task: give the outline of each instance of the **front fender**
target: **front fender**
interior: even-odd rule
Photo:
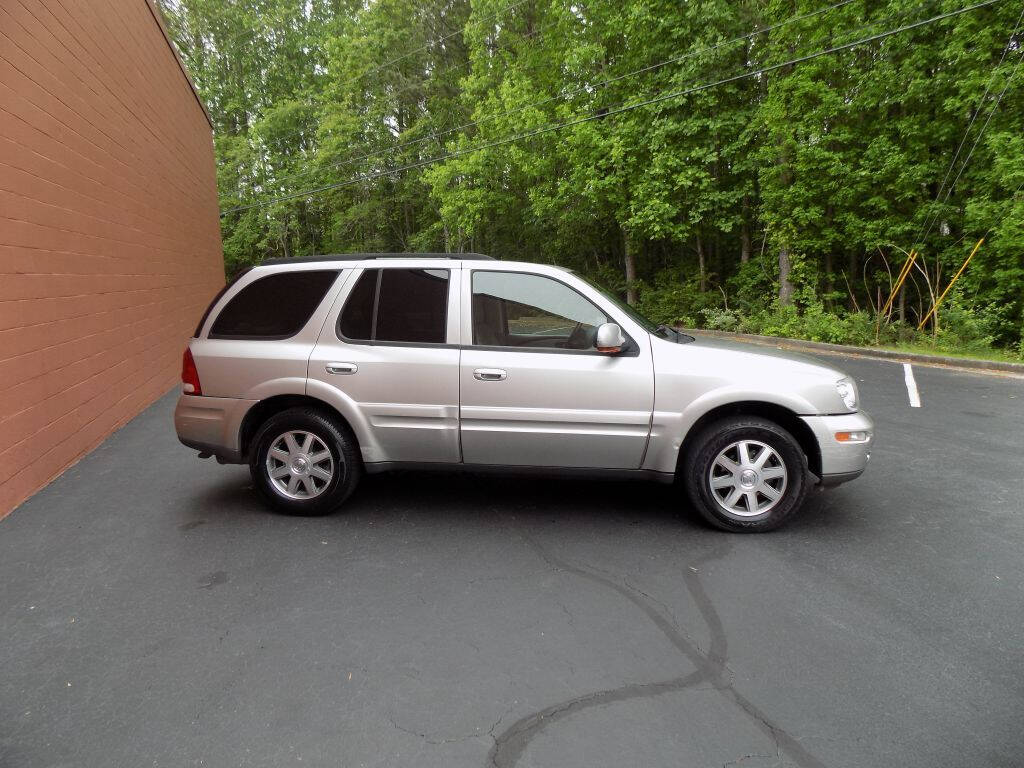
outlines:
[[[769,389],[757,389],[732,385],[724,385],[705,392],[686,402],[685,395],[677,398],[663,396],[660,385],[652,418],[652,426],[643,468],[661,472],[675,472],[680,449],[691,428],[704,416],[716,408],[739,403],[764,403],[785,408],[797,415],[812,414],[818,411],[811,402],[795,393]]]

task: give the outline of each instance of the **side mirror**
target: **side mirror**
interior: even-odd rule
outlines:
[[[598,351],[603,354],[613,355],[619,353],[626,342],[625,336],[619,325],[615,323],[603,323],[597,330],[595,346]]]

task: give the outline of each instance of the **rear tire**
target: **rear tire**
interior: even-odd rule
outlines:
[[[259,429],[253,439],[249,466],[254,485],[269,504],[277,511],[288,515],[317,516],[328,514],[342,505],[354,490],[362,474],[362,464],[356,440],[347,427],[336,422],[320,411],[309,408],[292,408],[271,416]]]
[[[689,496],[700,515],[710,524],[722,530],[733,532],[765,532],[780,527],[801,508],[809,488],[806,458],[799,444],[787,430],[767,419],[751,416],[737,416],[715,422],[702,431],[684,459],[683,475]]]

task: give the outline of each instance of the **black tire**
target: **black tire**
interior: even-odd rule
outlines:
[[[253,439],[249,466],[254,484],[266,501],[277,511],[288,515],[311,516],[325,515],[338,509],[353,492],[362,474],[362,464],[357,442],[347,427],[314,408],[299,407],[286,410],[272,416],[260,427]],[[279,437],[290,431],[300,431],[310,433],[320,440],[331,454],[331,479],[310,498],[290,498],[277,489],[267,467],[269,451]]]
[[[750,533],[771,531],[782,525],[801,508],[810,486],[806,458],[799,444],[789,432],[774,422],[755,416],[736,416],[717,421],[702,430],[684,458],[682,473],[689,496],[695,508],[708,523],[724,531]],[[713,464],[720,453],[741,441],[756,441],[772,448],[778,456],[772,459],[776,466],[784,464],[786,472],[784,479],[774,484],[783,488],[780,498],[763,513],[749,513],[751,502],[744,502],[748,511],[744,516],[731,513],[725,508],[726,497],[720,504],[710,484]],[[755,493],[754,499],[768,506],[770,500]],[[723,489],[719,493],[728,494],[730,489]]]

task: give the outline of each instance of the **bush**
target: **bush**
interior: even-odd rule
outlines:
[[[640,281],[637,285],[639,311],[657,323],[719,331],[746,333],[857,346],[890,345],[910,345],[930,347],[936,351],[982,354],[993,351],[1000,324],[1006,325],[1002,309],[992,306],[968,307],[955,294],[941,309],[938,335],[917,331],[914,325],[897,322],[876,324],[876,317],[870,312],[828,311],[820,300],[801,296],[802,303],[780,306],[767,288],[764,271],[754,262],[742,266],[740,273],[729,281],[731,292],[728,298],[720,291],[699,291],[699,278],[666,271],[657,274],[653,285]],[[613,284],[621,291],[626,287],[615,270],[598,278],[611,288]],[[1011,353],[1024,359],[1024,331],[1022,327],[1020,340]]]
[[[709,313],[709,319],[713,319],[718,325],[706,324],[702,326],[709,329],[730,330],[765,335],[841,344],[870,345],[874,343],[875,330],[874,321],[868,312],[842,313],[828,312],[821,304],[814,303],[801,312],[795,305],[783,306],[774,303],[770,308],[742,317],[731,311],[730,318],[723,318]],[[735,319],[729,327],[724,327],[730,319]]]
[[[782,306],[774,304],[771,308],[752,315],[749,323],[745,324],[751,333],[757,333],[765,335],[795,338],[802,338],[800,317],[797,309],[794,305]]]
[[[699,277],[695,276],[683,279],[671,272],[663,271],[657,275],[654,287],[644,283],[638,283],[638,310],[654,322],[686,327],[698,326],[698,319],[703,311],[720,308],[722,296],[711,292],[701,292],[699,288]]]
[[[985,307],[973,310],[965,307],[956,300],[939,309],[939,330],[936,336],[936,346],[942,349],[953,351],[981,352],[991,349],[996,336],[999,320],[996,313]]]
[[[849,330],[843,317],[825,311],[820,305],[814,305],[806,310],[802,318],[801,336],[809,340],[831,343],[849,343]]]
[[[849,313],[845,318],[846,322],[848,343],[863,346],[868,346],[874,344],[875,334],[875,325],[874,320],[868,312],[861,311]]]
[[[739,315],[733,310],[713,308],[701,310],[700,314],[703,319],[699,324],[700,327],[710,330],[733,331],[737,331],[741,326],[742,321]]]

